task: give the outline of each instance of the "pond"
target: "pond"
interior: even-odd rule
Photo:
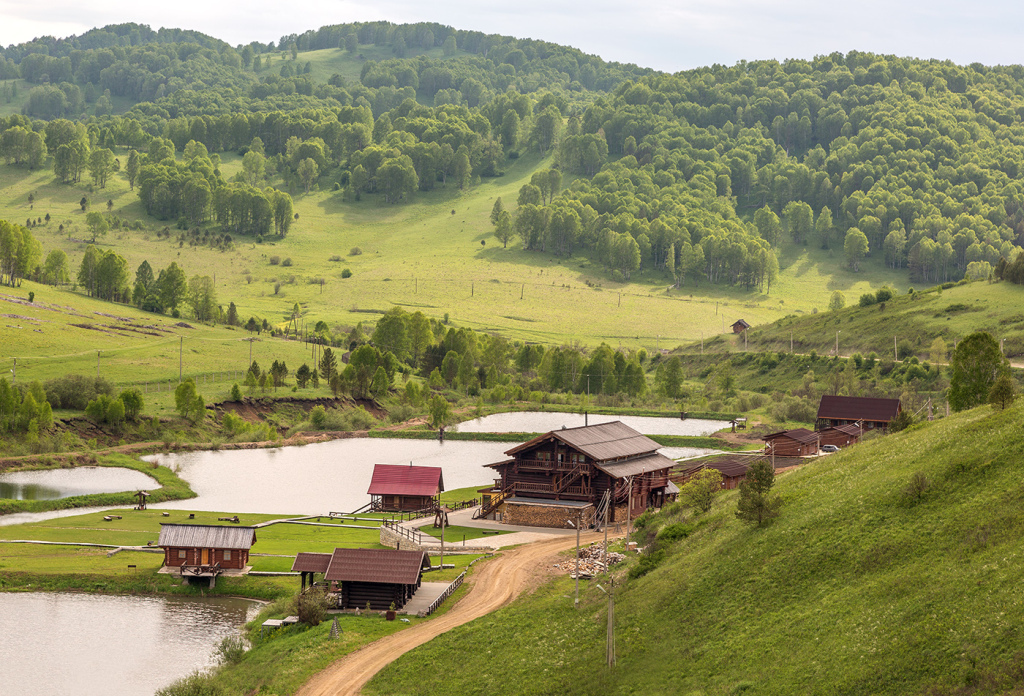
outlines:
[[[460,423],[456,429],[461,432],[514,432],[541,433],[563,428],[582,427],[586,424],[593,425],[617,420],[645,435],[666,435],[699,436],[709,435],[730,425],[727,421],[657,417],[648,417],[590,414],[586,417],[581,413],[558,412],[511,412],[496,414]]]
[[[56,469],[0,473],[0,498],[24,500],[49,500],[81,495],[143,490],[151,490],[159,487],[157,481],[144,473],[131,469],[116,467],[79,467],[68,469]]]
[[[182,676],[215,663],[214,652],[222,638],[233,633],[258,612],[259,604],[244,599],[121,596],[60,593],[0,593],[0,625],[5,629],[0,645],[1,692],[23,696],[48,696],[54,694],[148,696]]]
[[[157,504],[152,507],[211,511],[322,515],[331,512],[351,512],[371,501],[367,492],[375,463],[442,467],[445,490],[490,484],[495,474],[483,465],[505,459],[504,452],[516,443],[389,439],[377,438],[352,438],[314,444],[273,449],[214,451],[152,455],[144,458],[173,468],[198,493],[198,498]]]

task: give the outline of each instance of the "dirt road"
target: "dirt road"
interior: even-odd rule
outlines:
[[[534,543],[501,553],[498,557],[485,563],[467,582],[470,591],[452,609],[442,616],[388,636],[340,659],[310,679],[299,691],[299,696],[355,696],[374,675],[399,656],[456,627],[492,612],[515,599],[522,591],[537,584],[554,562],[552,556],[575,545],[575,537],[567,536]],[[591,532],[581,537],[581,544],[594,542],[604,536]]]

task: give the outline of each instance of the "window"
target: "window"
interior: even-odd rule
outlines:
[[[187,555],[187,554],[186,550],[182,549],[178,551],[178,558],[181,559],[185,559]]]
[[[224,550],[223,553],[223,558],[226,562],[231,560],[231,554],[232,554],[231,550]]]

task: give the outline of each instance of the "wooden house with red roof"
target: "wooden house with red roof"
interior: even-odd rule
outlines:
[[[400,512],[426,510],[437,510],[440,506],[440,495],[444,490],[442,470],[438,467],[413,466],[377,464],[374,468],[368,492],[371,496],[371,510],[381,512]]]
[[[766,442],[765,452],[772,452],[777,456],[808,456],[817,455],[819,448],[819,437],[817,433],[803,428],[798,428],[765,435],[762,439]]]
[[[610,423],[551,431],[507,451],[508,460],[487,465],[501,475],[477,515],[483,517],[496,516],[506,523],[531,526],[570,527],[582,520],[585,526],[604,517],[604,509],[598,509],[607,492],[611,502],[608,511],[608,521],[621,522],[629,516],[636,517],[649,507],[660,507],[673,492],[667,475],[676,462],[657,452],[660,445],[617,420]]]
[[[816,421],[816,431],[831,427],[845,425],[859,425],[865,432],[875,429],[886,431],[889,425],[902,410],[900,399],[875,398],[823,395],[820,401]]]

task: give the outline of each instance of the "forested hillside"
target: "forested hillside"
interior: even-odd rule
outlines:
[[[852,272],[872,257],[915,282],[934,283],[988,275],[1002,257],[1012,263],[1024,235],[1022,176],[1024,67],[990,68],[852,52],[805,60],[747,62],[668,75],[583,54],[572,48],[427,24],[404,25],[376,22],[325,27],[267,45],[256,42],[237,48],[198,33],[123,24],[64,39],[44,38],[1,51],[2,102],[22,104],[21,112],[0,120],[0,153],[11,167],[52,167],[58,181],[76,186],[88,171],[99,188],[120,165],[151,216],[188,228],[215,226],[234,234],[284,237],[291,205],[278,193],[334,189],[351,204],[366,198],[385,205],[415,202],[418,193],[438,188],[470,189],[483,178],[496,177],[528,150],[551,155],[557,179],[543,171],[512,200],[496,205],[493,220],[500,240],[561,257],[586,253],[622,282],[638,269],[659,269],[678,287],[696,278],[768,292],[777,277],[782,239],[833,251]],[[218,152],[245,154],[244,171],[226,179],[220,171]]]

